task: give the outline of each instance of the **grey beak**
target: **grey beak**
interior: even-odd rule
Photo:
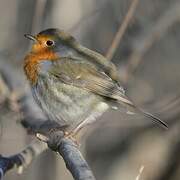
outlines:
[[[37,39],[33,36],[29,34],[24,34],[25,37],[30,40],[37,41]]]

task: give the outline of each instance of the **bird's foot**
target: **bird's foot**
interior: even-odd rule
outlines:
[[[52,124],[45,124],[44,126],[44,130],[43,128],[42,132],[38,132],[36,133],[36,137],[40,140],[47,143],[51,138],[55,136],[59,136],[60,135],[62,137],[66,136],[65,135],[64,130],[65,130],[67,126],[61,126],[53,127],[49,126]]]
[[[70,132],[65,130],[65,128],[61,127],[57,128],[53,128],[49,130],[49,131],[44,134],[40,133],[36,133],[36,137],[40,140],[46,143],[49,143],[49,140],[50,142],[53,138],[53,142],[55,140],[59,140],[61,138],[67,138],[71,140],[78,146],[80,146],[80,145],[77,140],[76,137],[76,133],[73,132],[75,131],[70,131]]]

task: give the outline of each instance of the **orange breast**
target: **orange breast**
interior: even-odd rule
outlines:
[[[57,60],[59,58],[58,55],[53,52],[54,51],[48,50],[43,50],[45,51],[41,51],[37,53],[32,53],[32,52],[28,54],[25,58],[24,65],[24,70],[28,80],[30,81],[31,85],[35,85],[37,81],[38,77],[39,67],[39,62],[44,61],[42,60],[47,60],[52,61]]]

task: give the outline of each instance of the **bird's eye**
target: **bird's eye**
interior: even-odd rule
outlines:
[[[54,41],[50,40],[47,40],[46,43],[47,46],[53,46],[54,45]]]

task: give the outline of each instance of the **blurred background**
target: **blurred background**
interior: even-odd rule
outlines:
[[[139,116],[128,115],[123,112],[110,111],[106,113],[94,124],[88,127],[88,130],[81,140],[81,151],[87,160],[95,175],[98,180],[180,180],[180,174],[180,98],[180,4],[179,0],[139,0],[138,4],[132,19],[112,59],[113,62],[117,65],[122,83],[126,90],[127,94],[137,105],[158,116],[169,124],[169,130],[163,130],[149,120]],[[23,35],[27,33],[35,34],[44,29],[53,27],[63,29],[71,33],[85,46],[106,55],[109,48],[116,33],[121,25],[131,3],[131,0],[12,0],[0,0],[0,75],[3,75],[5,81],[8,81],[10,73],[14,80],[8,90],[3,81],[0,77],[0,154],[7,155],[11,155],[19,152],[31,142],[33,141],[34,137],[27,134],[26,130],[20,124],[21,115],[16,110],[15,105],[6,101],[7,97],[13,99],[13,94],[10,95],[9,90],[18,93],[29,90],[22,68],[23,59],[30,46],[29,41],[25,39]],[[17,175],[15,169],[7,173],[5,179],[8,180],[24,179],[29,180],[36,179],[40,180],[61,179],[71,180],[72,178],[60,156],[50,150],[40,155],[30,166],[25,169],[22,175]]]

